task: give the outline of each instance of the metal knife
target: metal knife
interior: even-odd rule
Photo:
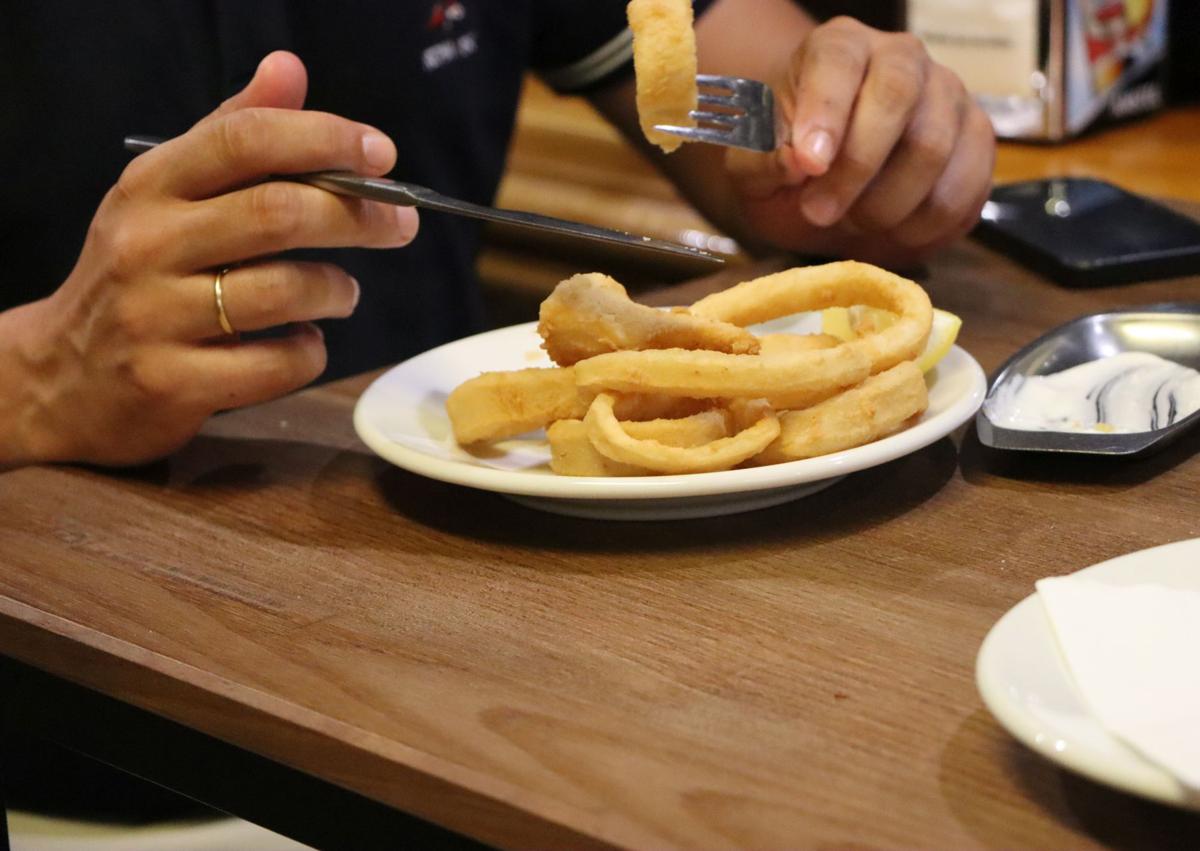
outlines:
[[[602,242],[655,251],[716,263],[725,262],[721,257],[697,248],[653,238],[527,212],[493,208],[452,198],[425,187],[378,177],[368,177],[348,172],[324,171],[311,173],[279,176],[283,179],[309,184],[337,194],[353,196],[403,206],[409,206],[451,213]],[[133,135],[125,137],[124,146],[128,151],[139,153],[149,150],[162,142],[162,138],[140,135]]]

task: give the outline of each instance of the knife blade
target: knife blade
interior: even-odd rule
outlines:
[[[296,175],[280,175],[279,179],[305,183],[335,193],[403,206],[409,206],[449,213],[638,249],[649,250],[716,263],[724,263],[724,258],[695,247],[620,231],[528,212],[489,207],[453,198],[426,187],[379,177],[370,177],[342,171],[323,171]],[[156,136],[131,135],[124,138],[124,148],[139,154],[153,148],[165,140]]]

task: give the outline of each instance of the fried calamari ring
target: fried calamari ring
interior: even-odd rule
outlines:
[[[575,365],[575,378],[581,388],[596,391],[639,392],[699,398],[767,398],[775,396],[802,394],[821,399],[842,388],[857,384],[869,375],[871,364],[864,352],[845,344],[835,348],[793,352],[771,357],[673,349],[632,352],[622,351],[597,356]]]
[[[754,335],[739,326],[692,315],[686,311],[663,311],[632,301],[620,283],[602,273],[576,274],[561,282],[540,306],[538,332],[544,340],[543,346],[553,361],[561,366],[569,366],[595,355],[621,350],[666,349],[670,348],[705,349],[731,353],[752,354],[758,351],[758,340]]]
[[[447,397],[446,406],[456,441],[462,445],[499,440],[543,427],[556,420],[581,417],[586,413],[591,397],[580,394],[573,368],[531,368],[517,371],[484,373],[457,386]]]
[[[786,333],[772,333],[759,336],[759,353],[765,357],[773,357],[798,352],[832,348],[841,344],[842,340],[832,335],[822,333],[808,334]]]
[[[897,314],[895,322],[879,332],[845,343],[843,349],[860,351],[870,359],[872,374],[919,356],[931,330],[933,313],[928,294],[916,283],[874,266],[853,261],[842,261],[813,267],[795,268],[745,282],[697,301],[688,309],[693,314],[745,326],[796,313],[859,305],[882,309]]]
[[[556,474],[578,476],[628,476],[653,474],[651,470],[631,464],[625,464],[608,458],[596,450],[588,436],[588,427],[581,419],[557,421],[547,428],[547,435],[551,453],[550,467]],[[730,425],[730,417],[725,409],[713,408],[683,418],[622,422],[622,428],[633,438],[641,440],[655,440],[669,446],[694,447],[728,436]]]
[[[557,420],[584,417],[595,391],[582,391],[577,385],[573,368],[530,368],[521,370],[487,372],[466,381],[456,387],[447,398],[446,407],[456,441],[463,445],[492,442],[542,428]],[[622,395],[617,404],[617,414],[620,419],[634,421],[686,417],[712,406],[708,400],[635,393]]]
[[[927,389],[922,371],[912,361],[906,361],[867,379],[862,384],[810,408],[785,412],[780,416],[781,430],[779,437],[760,454],[752,459],[752,464],[763,465],[820,456],[866,444],[899,430],[911,417],[924,411],[928,403]]]
[[[633,37],[633,54],[636,82],[636,101],[640,124],[647,139],[668,154],[682,145],[682,139],[654,129],[655,124],[695,127],[697,122],[688,114],[698,106],[697,60],[691,0],[631,0],[627,7],[627,15]]]
[[[779,421],[773,409],[763,400],[734,400],[729,406],[734,418],[735,434],[695,447],[670,446],[658,440],[633,438],[622,426],[613,412],[614,396],[608,393],[600,393],[593,401],[584,419],[592,445],[603,455],[613,460],[666,474],[708,472],[728,469],[759,453],[777,437],[780,431]]]

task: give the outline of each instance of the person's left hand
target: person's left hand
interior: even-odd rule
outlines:
[[[778,247],[807,253],[836,254],[887,264],[906,264],[919,260],[972,229],[991,188],[995,141],[990,121],[953,72],[931,60],[920,41],[909,34],[880,32],[850,18],[836,18],[812,30],[793,55],[789,67],[773,87],[791,140],[770,155],[730,148],[725,161],[740,200],[744,223],[753,236]]]

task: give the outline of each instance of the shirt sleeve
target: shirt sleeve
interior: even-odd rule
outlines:
[[[532,69],[552,88],[561,93],[577,94],[600,88],[632,73],[632,39],[626,16],[626,0],[534,0],[533,9]],[[715,0],[693,0],[694,15],[697,19]]]

